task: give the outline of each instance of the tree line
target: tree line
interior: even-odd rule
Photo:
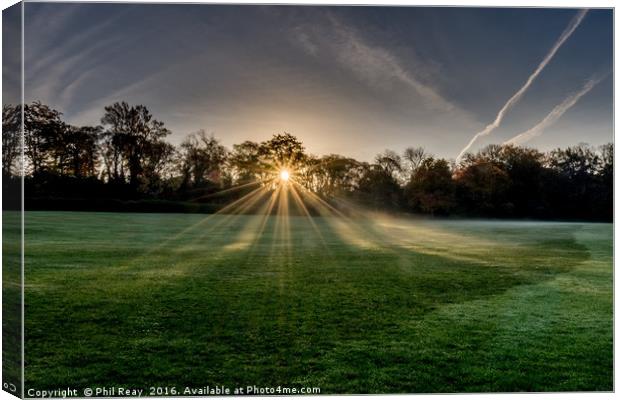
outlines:
[[[475,153],[467,154],[460,163],[436,157],[420,147],[407,148],[401,154],[389,149],[377,155],[372,163],[334,154],[316,156],[308,153],[296,137],[287,133],[277,134],[263,142],[246,141],[227,148],[213,136],[201,131],[190,134],[178,147],[165,140],[172,132],[144,106],[118,102],[105,107],[99,126],[73,126],[64,122],[60,112],[39,102],[23,105],[24,161],[19,165],[21,149],[21,105],[3,105],[3,176],[6,190],[17,183],[16,175],[24,169],[26,208],[111,209],[142,211],[213,211],[249,192],[253,184],[269,182],[283,166],[292,171],[295,181],[328,201],[347,200],[371,209],[404,211],[424,214],[474,217],[570,219],[611,221],[613,217],[613,143],[596,148],[583,144],[544,153],[532,148],[491,145]]]

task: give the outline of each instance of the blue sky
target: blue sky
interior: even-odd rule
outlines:
[[[122,100],[145,105],[174,132],[169,141],[177,144],[188,134],[201,128],[216,135],[227,147],[247,139],[260,141],[285,130],[301,138],[309,151],[316,154],[339,153],[368,161],[385,148],[401,151],[408,146],[422,146],[441,157],[454,158],[473,136],[490,124],[507,100],[523,85],[579,10],[572,9],[448,8],[170,5],[25,3],[26,101],[40,100],[63,112],[67,121],[76,124],[98,124],[105,105]],[[582,88],[591,77],[607,75],[554,123],[526,144],[544,150],[585,142],[598,145],[612,140],[612,41],[613,19],[612,10],[590,10],[515,106],[508,111],[500,127],[474,144],[472,151],[490,143],[501,143],[535,126],[559,104]]]

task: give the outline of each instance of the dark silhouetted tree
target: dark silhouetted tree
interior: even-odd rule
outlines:
[[[12,105],[3,105],[2,124],[2,162],[3,174],[8,176],[19,175],[19,171],[21,167],[19,162],[21,155],[21,105],[14,106]]]
[[[206,184],[214,184],[219,185],[227,155],[225,147],[221,145],[217,139],[201,130],[188,136],[181,145],[180,158],[179,163],[183,180],[183,186],[195,188],[203,186]]]
[[[250,141],[246,141],[242,143],[233,145],[233,149],[229,156],[228,161],[234,183],[248,183],[259,178],[261,170],[260,155],[261,151],[258,143]]]
[[[538,215],[544,208],[544,190],[542,177],[545,173],[544,166],[544,154],[535,149],[511,146],[504,146],[499,153],[499,160],[508,175],[510,182],[510,186],[507,191],[506,195],[510,202],[514,206],[513,215],[523,217],[532,217]]]
[[[59,160],[62,138],[65,131],[65,126],[61,119],[61,113],[39,102],[24,105],[24,150],[27,160],[25,160],[28,169],[34,176],[45,170],[53,169],[62,161]]]
[[[332,154],[324,156],[318,159],[314,168],[312,168],[312,174],[314,178],[313,186],[313,190],[325,196],[343,195],[351,193],[355,188],[360,178],[360,163],[354,159]]]
[[[391,150],[386,150],[382,153],[377,155],[374,162],[388,174],[394,176],[402,171],[402,161],[400,156],[395,152]]]
[[[139,187],[144,176],[145,165],[154,154],[160,154],[152,149],[160,147],[162,140],[171,133],[164,127],[164,123],[155,119],[144,105],[130,106],[125,102],[117,103],[105,107],[105,113],[101,120],[102,124],[107,127],[104,137],[104,154],[106,169],[106,174],[109,180],[125,182],[127,172],[129,176],[129,183],[135,190]]]
[[[79,127],[67,126],[64,135],[64,151],[67,155],[62,159],[67,160],[61,166],[63,172],[79,178],[84,177],[92,177],[97,175],[97,171],[99,164],[99,153],[98,148],[100,137],[102,133],[102,127],[98,126],[94,127],[88,126]]]
[[[361,164],[363,171],[354,194],[356,199],[367,206],[377,209],[400,209],[402,202],[402,191],[398,182],[394,176],[387,170],[380,166],[375,164],[370,165],[366,164]]]
[[[413,211],[427,213],[432,215],[439,214],[447,214],[451,212],[455,205],[455,191],[450,168],[447,161],[442,159],[436,159],[432,158],[426,158],[419,164],[405,188],[405,197],[408,205]]]
[[[407,147],[403,153],[403,171],[405,172],[407,180],[410,180],[413,175],[421,165],[424,160],[431,156],[421,147]]]
[[[563,149],[556,149],[549,154],[549,166],[555,173],[549,186],[554,187],[552,195],[561,214],[566,217],[571,216],[575,218],[587,218],[591,216],[596,206],[600,180],[598,175],[601,169],[601,160],[595,149],[585,144],[581,144]]]
[[[47,205],[50,201],[59,199],[63,208],[65,195],[88,205],[87,197],[114,199],[112,208],[118,206],[118,200],[141,199],[191,200],[206,203],[204,209],[213,210],[254,190],[252,184],[226,191],[234,185],[256,182],[266,185],[286,167],[295,181],[312,190],[337,207],[344,207],[350,200],[375,209],[394,210],[404,209],[433,215],[454,213],[465,216],[524,217],[603,220],[611,221],[613,217],[613,143],[596,148],[582,144],[544,154],[534,149],[511,146],[490,145],[474,154],[467,154],[457,166],[433,157],[420,148],[407,148],[401,156],[390,149],[378,155],[372,164],[333,154],[320,157],[307,154],[301,141],[291,134],[278,134],[261,143],[248,141],[234,145],[230,154],[218,140],[202,131],[192,134],[177,148],[164,140],[170,133],[163,123],[154,119],[146,107],[115,103],[105,108],[102,127],[74,127],[63,122],[59,112],[39,102],[24,105],[24,163],[27,185],[26,198]],[[22,181],[10,177],[20,171],[21,106],[3,106],[3,175],[8,183],[18,188]]]
[[[306,168],[307,156],[304,148],[301,142],[294,136],[286,132],[283,134],[276,134],[270,139],[261,143],[259,150],[259,166],[260,175],[259,179],[264,181],[277,176],[281,169],[288,169],[297,180],[306,173]]]
[[[496,161],[486,161],[483,156],[476,159],[471,159],[467,160],[468,165],[457,171],[454,175],[458,204],[461,212],[468,213],[478,216],[494,216],[511,215],[515,206],[507,199],[507,194],[510,187],[510,178],[502,164]]]

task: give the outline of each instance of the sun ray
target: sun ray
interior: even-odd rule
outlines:
[[[272,191],[269,198],[259,210],[251,217],[236,237],[234,241],[223,247],[227,250],[240,250],[248,248],[254,244],[260,237],[263,231],[265,222],[270,215],[277,198],[277,192],[279,189]],[[264,194],[270,194],[267,189]]]
[[[309,211],[303,200],[300,196],[296,189],[295,185],[291,185],[290,188],[291,193],[297,205],[302,211],[307,221],[308,221],[319,238],[324,248],[329,252],[329,248],[325,239]]]
[[[193,232],[199,229],[209,222],[214,221],[215,223],[206,228],[207,231],[213,229],[222,223],[218,220],[224,214],[237,209],[245,202],[265,189],[263,186],[256,189],[231,203],[214,213],[209,215],[166,239],[154,246],[144,253],[137,256],[128,262],[127,266],[137,263],[144,258],[161,251],[167,249],[166,251],[171,250],[170,246],[173,246],[172,249],[180,249],[182,245],[177,244],[178,241],[182,240]],[[204,230],[200,233],[203,234]]]
[[[262,215],[262,219],[259,226],[256,237],[251,247],[255,247],[260,239],[265,229],[267,223],[272,213],[278,198],[281,187],[277,187],[271,194],[271,197],[268,203],[260,215]]]
[[[195,201],[202,200],[213,197],[221,196],[221,195],[234,192],[248,187],[265,184],[261,181],[258,180],[247,183],[238,185],[225,189],[212,193],[187,200],[191,202]]]
[[[214,223],[202,230],[198,236],[197,236],[183,248],[189,248],[197,242],[203,239],[210,234],[218,229],[231,225],[239,219],[241,215],[248,213],[254,205],[256,205],[259,201],[269,190],[265,187],[260,187],[251,193],[251,196],[246,197],[243,202],[237,204],[234,209],[229,209],[227,213],[223,215],[219,213],[220,217]]]
[[[301,188],[301,192],[308,198],[310,202],[314,203],[319,214],[325,217],[325,221],[330,225],[342,240],[357,247],[369,249],[379,247],[377,243],[367,238],[367,233],[355,222],[339,210],[338,210],[309,190],[296,182],[293,183],[298,187]]]

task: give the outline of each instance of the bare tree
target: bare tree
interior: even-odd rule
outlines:
[[[382,168],[386,172],[390,175],[394,176],[394,173],[398,173],[402,171],[402,160],[400,156],[395,152],[391,150],[385,150],[384,152],[377,155],[375,159],[376,164]]]
[[[21,154],[21,105],[3,105],[2,122],[2,162],[3,174],[10,175],[18,175],[21,167],[19,162]]]
[[[126,170],[129,175],[129,183],[136,188],[140,185],[140,180],[144,178],[145,165],[153,156],[152,151],[162,146],[162,140],[172,132],[164,127],[164,123],[155,119],[144,105],[130,106],[125,102],[117,103],[105,107],[105,113],[101,120],[102,124],[107,127],[104,137],[104,154],[107,175],[109,179],[125,181]]]
[[[61,120],[61,113],[39,102],[24,105],[24,150],[30,172],[35,175],[45,169],[52,169],[62,161],[58,159],[60,153],[57,149],[61,148],[61,139],[65,129],[65,125]]]
[[[409,147],[405,149],[403,154],[404,164],[405,164],[403,169],[407,172],[410,178],[417,170],[425,159],[431,156],[421,147]]]
[[[227,151],[213,135],[207,135],[204,130],[190,134],[181,145],[180,158],[179,162],[183,179],[184,186],[190,186],[197,187],[202,185],[209,181],[213,183],[219,183],[221,175],[227,156]]]

